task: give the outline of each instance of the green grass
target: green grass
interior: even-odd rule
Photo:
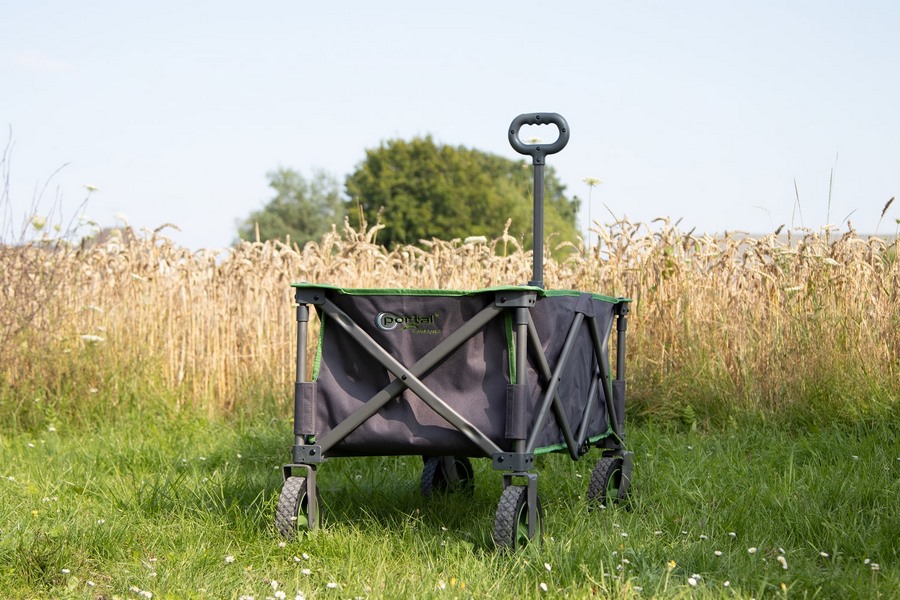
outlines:
[[[751,419],[720,431],[700,433],[641,423],[631,425],[630,444],[637,453],[632,504],[590,512],[584,495],[597,452],[576,463],[561,455],[539,457],[540,491],[545,511],[545,543],[514,554],[497,554],[491,541],[493,515],[500,492],[500,477],[485,460],[474,461],[477,481],[474,499],[450,495],[422,499],[417,486],[422,461],[416,457],[339,459],[324,464],[318,474],[325,511],[324,529],[282,546],[271,523],[281,483],[280,465],[289,457],[291,423],[263,415],[208,421],[202,417],[130,410],[115,418],[82,425],[0,433],[0,581],[4,597],[93,598],[141,598],[135,590],[152,592],[154,598],[274,598],[273,580],[290,599],[300,590],[309,598],[400,597],[778,597],[863,598],[900,596],[898,533],[900,529],[900,435],[891,424],[829,426],[807,431]]]

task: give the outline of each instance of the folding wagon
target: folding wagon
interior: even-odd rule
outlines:
[[[588,498],[596,504],[625,499],[630,483],[633,456],[625,448],[625,338],[629,300],[587,292],[543,289],[543,169],[546,156],[560,151],[569,141],[567,122],[556,113],[530,113],[513,119],[508,136],[515,151],[533,157],[534,177],[533,279],[527,285],[498,287],[474,291],[389,289],[349,289],[309,283],[295,284],[297,341],[292,463],[284,466],[284,483],[275,514],[276,529],[286,538],[319,527],[321,507],[317,483],[318,467],[330,458],[351,456],[422,455],[424,462],[421,480],[422,495],[448,490],[471,491],[475,481],[470,458],[487,457],[502,475],[502,493],[496,509],[493,536],[498,548],[516,548],[541,537],[543,516],[534,469],[536,454],[565,451],[575,461],[596,447],[602,452],[589,480]],[[556,125],[560,136],[549,145],[525,144],[518,137],[522,125]],[[311,377],[307,379],[308,324],[311,306],[321,323]],[[611,368],[609,347],[615,324],[615,372]]]

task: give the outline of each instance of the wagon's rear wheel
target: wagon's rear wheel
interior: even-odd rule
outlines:
[[[286,479],[282,489],[276,509],[275,520],[275,527],[279,534],[286,539],[290,540],[294,538],[298,532],[307,532],[317,529],[321,520],[321,502],[317,488],[315,492],[317,501],[317,508],[315,516],[310,515],[308,482],[306,477],[299,477],[291,476]]]
[[[539,544],[543,533],[543,513],[540,499],[536,497],[536,521],[533,536],[529,534],[529,521],[528,488],[524,486],[509,486],[503,491],[496,511],[493,535],[494,541],[499,550],[517,550],[535,541]]]
[[[424,465],[420,484],[421,494],[426,497],[434,493],[457,492],[470,496],[474,494],[474,471],[471,461],[465,456],[440,456],[438,457],[424,457]]]

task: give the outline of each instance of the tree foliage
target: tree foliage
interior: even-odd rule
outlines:
[[[533,183],[531,164],[472,149],[436,144],[430,136],[407,141],[393,140],[366,152],[366,158],[346,180],[348,214],[352,225],[359,226],[361,217],[370,223],[380,221],[385,225],[377,241],[388,246],[399,243],[417,244],[420,239],[452,239],[476,235],[497,236],[509,218],[512,222],[510,233],[531,245]],[[577,216],[579,200],[565,197],[565,189],[550,166],[545,171],[545,232],[559,234],[558,239],[575,240],[577,236]]]
[[[291,241],[302,245],[311,240],[318,240],[335,223],[342,222],[344,215],[344,207],[337,179],[321,170],[315,170],[310,180],[298,172],[288,168],[280,168],[267,174],[269,185],[276,194],[263,208],[252,213],[238,225],[238,236],[245,240],[255,240],[258,226],[260,240],[285,239],[289,235]]]

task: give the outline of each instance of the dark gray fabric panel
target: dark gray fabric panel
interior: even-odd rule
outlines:
[[[316,432],[316,397],[317,387],[314,382],[301,382],[295,384],[295,416],[294,421],[295,429],[294,434],[301,435],[312,434]]]
[[[526,409],[526,394],[527,386],[520,384],[515,384],[507,387],[506,410],[506,428],[505,437],[510,440],[525,440],[527,437],[527,428],[526,424],[528,412]]]
[[[328,297],[402,364],[408,368],[469,319],[495,301],[493,292],[463,297],[418,296],[352,296],[329,290]],[[507,439],[508,353],[504,321],[501,315],[421,379],[428,387],[503,449],[511,451],[511,442]],[[451,454],[483,457],[483,452],[407,389],[328,452],[333,455]],[[322,360],[317,386],[317,436],[322,437],[393,380],[393,376],[334,323],[327,323],[323,335]],[[531,313],[552,370],[555,366],[577,308],[598,318],[601,332],[606,332],[613,317],[613,303],[572,296],[540,297]],[[589,333],[584,326],[577,334],[575,347],[562,376],[559,393],[573,432],[578,430],[596,363]],[[538,400],[546,384],[531,363],[527,372],[528,395],[524,396],[526,429],[530,434]],[[538,446],[552,446],[564,441],[552,413],[539,436]],[[588,430],[590,437],[607,432],[605,409],[599,396],[591,401],[598,403]],[[513,423],[510,430],[515,433],[522,425]]]

